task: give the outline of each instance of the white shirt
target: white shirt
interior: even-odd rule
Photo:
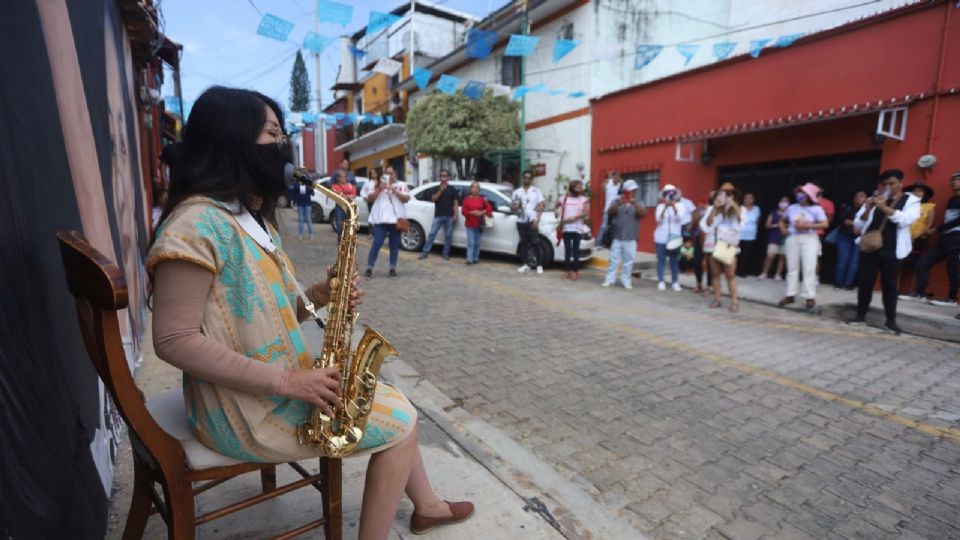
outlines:
[[[657,226],[654,232],[654,242],[660,244],[666,244],[671,237],[682,237],[682,226],[691,221],[691,215],[688,210],[686,205],[678,202],[671,208],[664,203],[659,203],[655,210],[655,215]]]
[[[577,215],[583,214],[588,205],[589,199],[582,195],[578,196],[562,195],[559,200],[561,206],[557,212],[557,218],[569,219]],[[583,218],[563,225],[563,232],[574,232],[583,234],[589,230],[585,223]]]
[[[372,224],[395,224],[398,217],[406,217],[406,212],[405,203],[400,200],[394,193],[384,189],[377,197],[373,204],[369,214],[368,222]],[[361,191],[361,197],[366,200],[369,195],[374,191],[374,181],[367,181],[364,185]],[[399,182],[391,184],[398,193],[408,193],[409,191],[405,183]]]
[[[887,219],[897,225],[897,236],[896,255],[897,259],[905,259],[912,250],[912,240],[910,234],[910,225],[920,217],[921,199],[911,194],[906,194],[908,198],[902,210],[896,210]],[[876,216],[876,206],[872,207],[866,220],[861,220],[867,206],[863,204],[854,219],[854,229],[861,236],[869,227],[873,219],[883,219],[882,215]],[[857,241],[859,245],[859,236]]]
[[[520,205],[521,213],[517,221],[523,223],[531,222],[536,219],[538,214],[537,207],[540,203],[544,201],[544,197],[541,191],[536,186],[530,186],[529,189],[519,188],[514,191],[511,199],[520,201]]]
[[[619,191],[622,185],[614,182],[613,178],[609,178],[604,185],[604,212],[606,212],[613,203],[619,196]]]
[[[735,246],[739,245],[741,238],[741,232],[744,216],[739,218],[717,213],[716,207],[711,207],[702,217],[699,225],[701,230],[713,241],[723,241]],[[714,215],[712,224],[708,225],[707,221],[710,215]],[[741,215],[744,210],[741,207]]]

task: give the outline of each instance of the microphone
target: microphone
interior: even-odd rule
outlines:
[[[298,168],[293,165],[294,164],[287,162],[284,167],[284,178],[286,183],[291,184],[298,183],[313,187],[313,180],[311,177],[311,172],[305,168]]]

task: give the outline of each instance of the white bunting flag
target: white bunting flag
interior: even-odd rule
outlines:
[[[389,76],[392,76],[398,72],[402,66],[401,62],[388,58],[381,58],[371,70],[375,72],[383,73]]]

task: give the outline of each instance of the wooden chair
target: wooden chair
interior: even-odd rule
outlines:
[[[314,486],[321,493],[323,517],[282,534],[275,538],[290,538],[323,525],[327,540],[341,540],[341,460],[320,458],[320,473],[312,475],[296,462],[287,463],[304,478],[277,488],[274,464],[243,462],[218,454],[204,446],[191,435],[180,388],[146,402],[134,382],[121,341],[117,311],[127,307],[128,298],[125,281],[119,268],[108,258],[93,248],[79,232],[60,231],[57,235],[69,290],[74,297],[83,339],[89,356],[129,428],[135,467],[135,485],[123,539],[141,538],[153,506],[161,515],[168,526],[168,537],[172,539],[194,539],[196,526],[309,485]],[[195,496],[236,476],[253,471],[260,471],[263,493],[199,516],[195,516]],[[162,499],[154,484],[161,484],[163,495]]]

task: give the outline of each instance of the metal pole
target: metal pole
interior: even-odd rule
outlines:
[[[324,121],[318,118],[315,125],[314,138],[315,165],[318,171],[327,172]],[[322,96],[320,50],[315,53],[315,90],[318,116],[322,111]],[[315,6],[314,23],[314,31],[318,34],[319,28],[319,0],[316,0]]]
[[[520,145],[519,166],[521,177],[525,167],[525,114],[526,92],[521,96],[520,135]],[[521,0],[521,24],[520,33],[525,36],[528,32],[528,0]],[[521,56],[521,62],[520,85],[525,85],[526,60],[526,56]]]
[[[410,5],[410,40],[409,49],[409,69],[408,76],[412,76],[414,67],[415,57],[415,8],[416,0],[411,0]]]

